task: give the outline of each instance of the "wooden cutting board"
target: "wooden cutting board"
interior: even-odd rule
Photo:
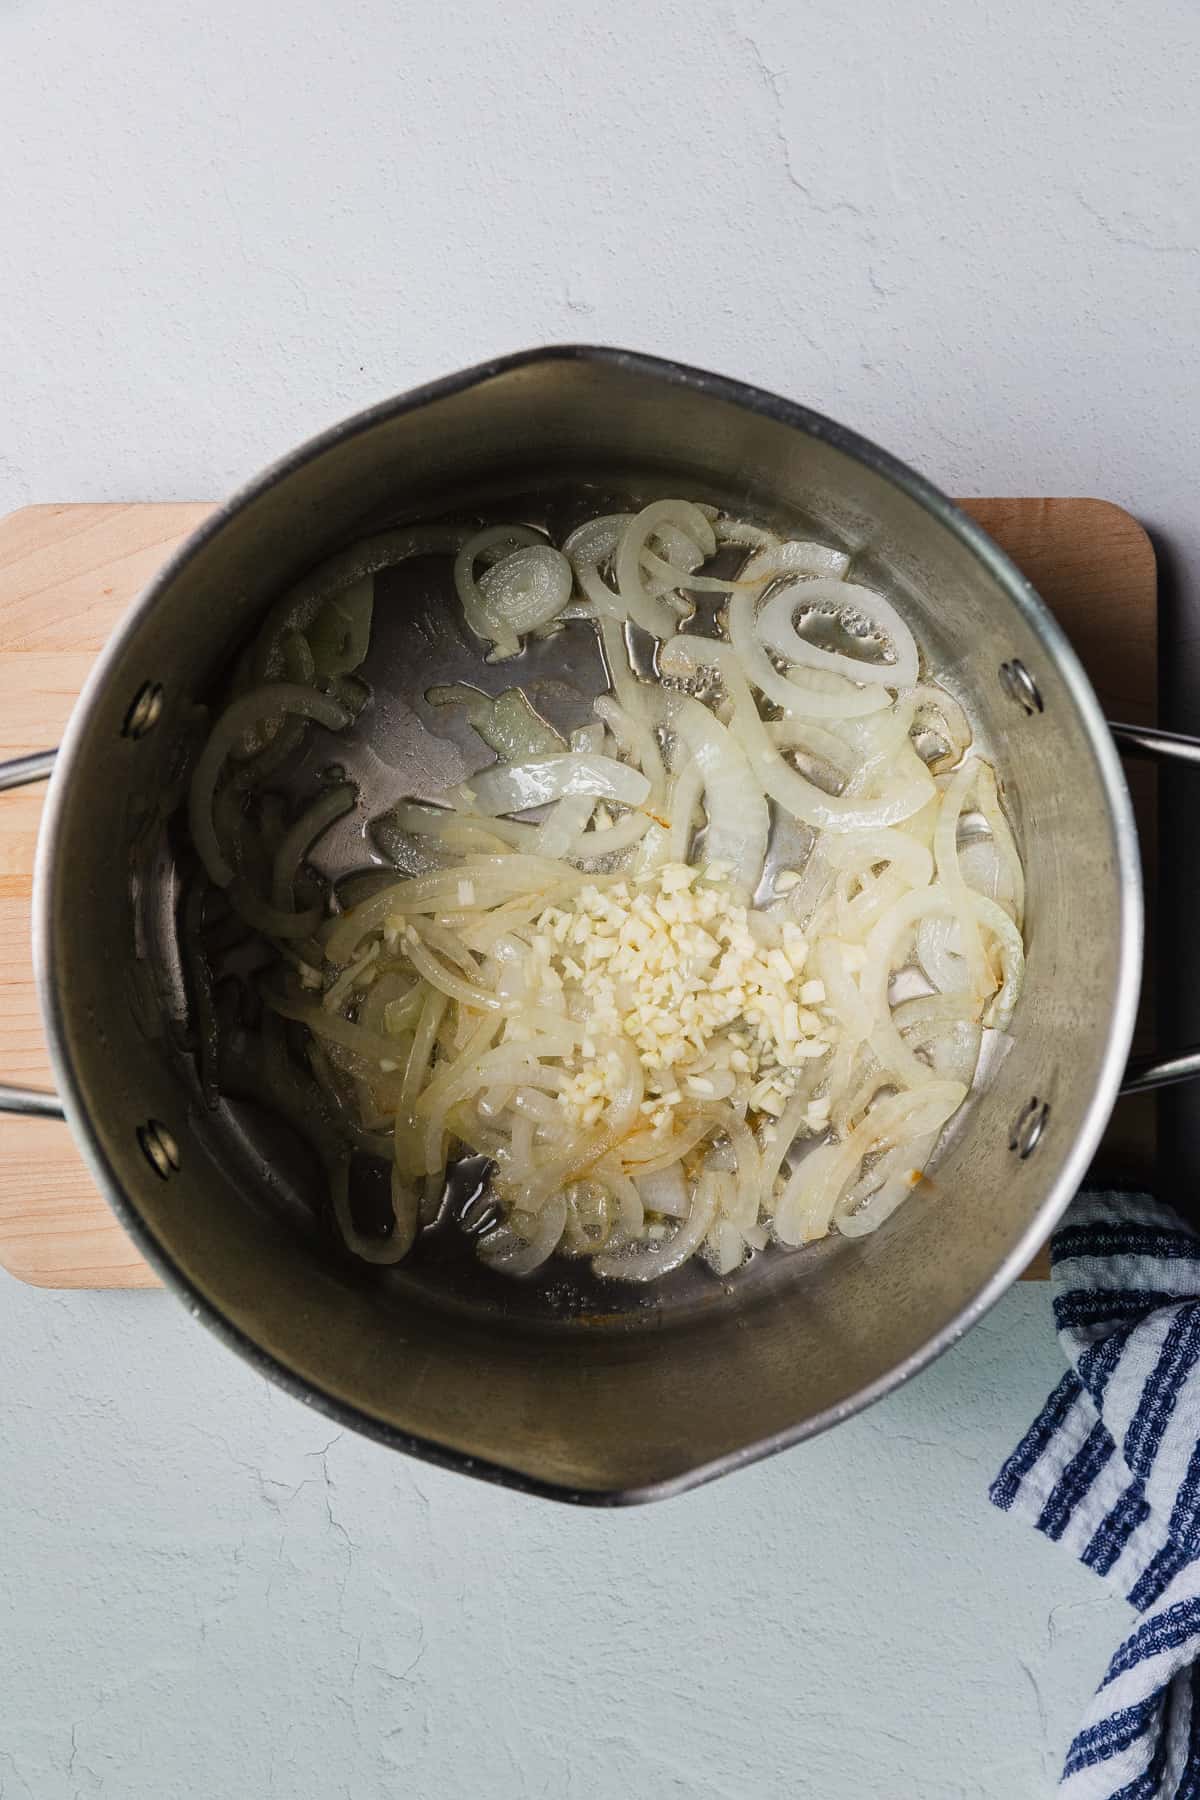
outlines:
[[[98,651],[136,595],[177,544],[210,513],[209,503],[46,506],[29,507],[0,521],[0,760],[57,744],[78,692]],[[1156,719],[1157,610],[1154,555],[1145,532],[1130,515],[1102,500],[1032,499],[969,500],[962,504],[1013,557],[1056,613],[1080,654],[1110,716],[1140,724]],[[95,1188],[66,1126],[52,1121],[0,1116],[0,1264],[24,1281],[51,1287],[132,1287],[158,1285]],[[29,930],[34,846],[45,788],[37,785],[0,795],[0,1080],[49,1087],[50,1074],[31,972]],[[1153,1101],[1120,1102],[1105,1141],[1104,1161],[1113,1175],[1151,1176],[1154,1144]],[[1153,847],[1153,772],[1131,768],[1144,846]],[[1029,1273],[1045,1273],[1043,1257]]]

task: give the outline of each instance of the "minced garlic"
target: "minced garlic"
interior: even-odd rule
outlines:
[[[585,886],[569,905],[547,908],[533,924],[529,993],[557,1006],[565,995],[569,1010],[587,1021],[588,1036],[566,1062],[567,1078],[559,1100],[574,1122],[596,1124],[621,1075],[619,1058],[596,1053],[602,1040],[623,1035],[635,1045],[647,1084],[643,1112],[657,1128],[666,1125],[682,1100],[733,1099],[776,1117],[783,1111],[807,1062],[829,1053],[831,1027],[822,1014],[824,985],[805,976],[809,947],[799,927],[746,907],[728,887],[690,866],[671,863],[641,881],[622,881],[610,887]],[[571,1006],[571,989],[578,992],[579,1005]]]

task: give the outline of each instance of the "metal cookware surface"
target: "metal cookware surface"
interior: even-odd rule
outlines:
[[[1132,1028],[1140,966],[1141,900],[1132,814],[1116,753],[1090,688],[1059,629],[1012,564],[947,499],[879,450],[816,414],[730,381],[616,350],[561,348],[493,363],[384,404],[315,440],[266,473],[207,522],[153,582],[95,669],[58,758],[39,849],[34,934],[42,999],[64,1106],[102,1187],[146,1254],[193,1310],[268,1374],[355,1426],[431,1459],[565,1498],[613,1502],[672,1492],[820,1430],[887,1390],[960,1335],[1011,1280],[1051,1227],[1086,1167],[1118,1089]],[[689,1269],[651,1295],[594,1282],[506,1282],[479,1269],[449,1228],[394,1270],[360,1265],[331,1241],[304,1151],[275,1121],[243,1105],[206,1109],[198,1092],[176,938],[182,841],[177,810],[203,714],[266,605],[317,560],[381,523],[440,517],[539,516],[559,526],[611,505],[670,493],[715,500],[739,512],[811,531],[851,551],[862,580],[877,580],[904,605],[931,668],[967,706],[983,749],[995,762],[1028,873],[1027,975],[1008,1050],[953,1125],[929,1180],[874,1236],[762,1256],[726,1283]],[[361,782],[372,811],[403,794],[431,795],[484,760],[475,740],[429,712],[424,689],[484,670],[457,623],[448,569],[427,558],[380,578],[367,678],[374,695],[351,740],[312,738],[309,765],[338,760]],[[580,624],[524,654],[520,677],[558,724],[580,723],[604,675],[590,627]],[[322,848],[331,873],[370,859],[360,817]],[[497,692],[514,676],[490,671]]]

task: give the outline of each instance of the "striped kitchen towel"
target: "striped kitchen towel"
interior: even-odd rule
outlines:
[[[1200,1238],[1173,1211],[1144,1194],[1084,1193],[1076,1199],[1051,1243],[1055,1324],[1070,1368],[990,1489],[994,1504],[1025,1518],[1117,1587],[1141,1617],[1113,1657],[1065,1763],[1059,1791],[1075,1800],[1200,1800],[1200,1363]]]

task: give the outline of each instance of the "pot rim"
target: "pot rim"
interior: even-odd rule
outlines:
[[[806,1440],[865,1409],[926,1367],[965,1334],[1013,1283],[1057,1223],[1084,1175],[1116,1099],[1134,1030],[1141,975],[1144,908],[1136,829],[1121,763],[1096,695],[1063,630],[1014,563],[969,516],[927,479],[861,435],[821,414],[747,383],[647,354],[607,346],[567,344],[543,346],[494,358],[377,403],[311,437],[240,487],[189,535],[143,590],[101,652],[74,707],[49,784],[37,845],[33,898],[33,953],[35,977],[55,1080],[68,1123],[98,1186],[146,1261],[207,1328],[257,1370],[304,1403],[374,1440],[423,1460],[528,1493],[578,1504],[617,1506],[671,1497]],[[633,371],[669,385],[696,389],[829,444],[886,478],[945,527],[983,563],[1054,659],[1090,741],[1113,825],[1120,927],[1116,992],[1104,1056],[1083,1124],[1024,1234],[977,1294],[917,1350],[849,1398],[784,1431],[666,1479],[630,1488],[582,1489],[558,1484],[403,1431],[317,1386],[261,1347],[199,1290],[155,1238],[123,1187],[92,1125],[85,1093],[74,1064],[52,963],[52,923],[59,907],[61,872],[57,848],[65,797],[94,703],[127,644],[188,562],[237,516],[283,479],[363,430],[527,366],[556,360]]]

